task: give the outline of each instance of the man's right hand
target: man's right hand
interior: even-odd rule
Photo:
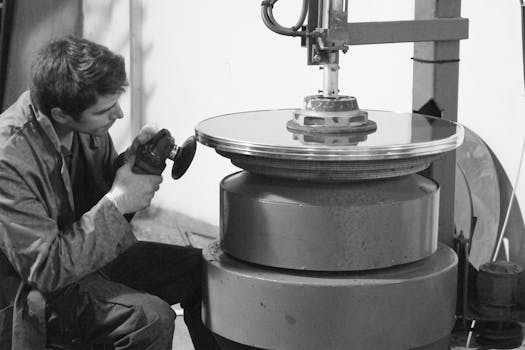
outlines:
[[[136,157],[133,154],[124,165],[118,169],[111,189],[105,196],[112,201],[122,214],[133,213],[146,208],[150,205],[152,199],[155,193],[158,190],[163,177],[159,175],[135,174],[132,169]]]

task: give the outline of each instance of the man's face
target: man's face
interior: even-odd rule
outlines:
[[[121,95],[120,93],[110,95],[100,96],[95,104],[89,107],[81,113],[78,120],[70,119],[68,127],[72,130],[96,136],[101,136],[107,133],[116,120],[124,117],[123,113],[118,102]]]

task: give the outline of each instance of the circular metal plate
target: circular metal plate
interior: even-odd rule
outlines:
[[[239,343],[266,349],[308,350],[331,349],[408,349],[430,344],[449,335],[454,323],[457,257],[451,249],[442,245],[430,258],[414,263],[372,272],[340,273],[329,274],[266,268],[241,262],[223,254],[216,242],[203,252],[206,281],[203,300],[203,322],[215,333]]]
[[[457,148],[463,140],[463,126],[446,120],[410,113],[403,114],[383,111],[367,110],[369,119],[377,124],[377,130],[373,133],[366,135],[366,139],[360,142],[349,144],[333,142],[307,142],[287,129],[287,122],[293,118],[294,109],[284,109],[246,112],[224,115],[206,119],[196,126],[196,135],[200,142],[215,149],[220,152],[260,157],[295,160],[344,161],[384,160],[426,156],[440,154]]]

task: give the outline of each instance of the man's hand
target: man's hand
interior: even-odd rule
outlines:
[[[135,160],[135,156],[131,155],[127,163],[118,169],[111,189],[105,196],[112,201],[122,214],[132,213],[147,208],[150,204],[155,192],[159,189],[160,184],[162,181],[162,176],[158,175],[137,174],[133,173],[132,168]]]
[[[131,155],[134,155],[138,147],[142,144],[144,144],[148,142],[152,137],[156,135],[159,130],[155,127],[151,125],[145,125],[139,132],[134,139],[131,146],[130,147],[127,151],[127,155],[128,159]]]

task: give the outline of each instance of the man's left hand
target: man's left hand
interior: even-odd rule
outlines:
[[[142,144],[144,144],[148,142],[152,137],[158,133],[158,128],[154,126],[150,125],[145,125],[139,132],[134,139],[131,145],[126,152],[127,158],[128,158],[132,155],[134,155],[138,147]]]

